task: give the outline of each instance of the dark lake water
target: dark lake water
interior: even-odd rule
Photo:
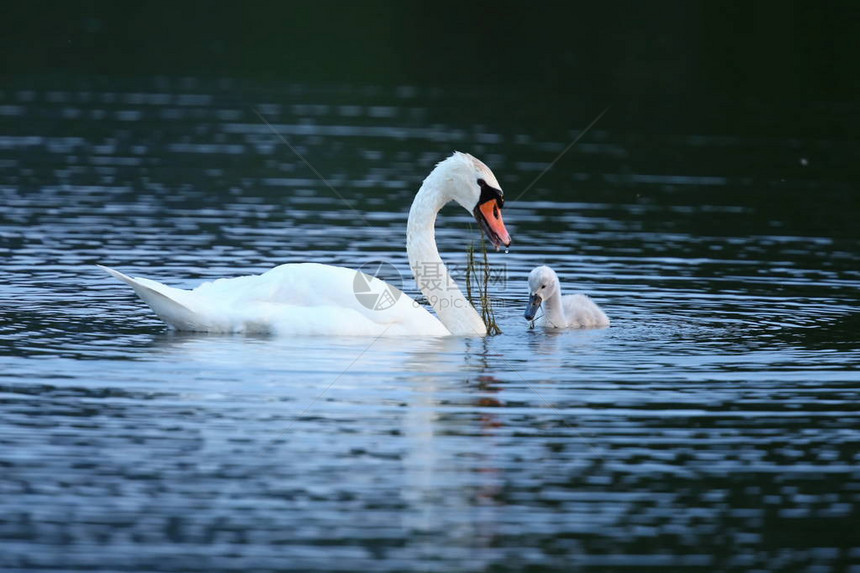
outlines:
[[[601,109],[584,110],[577,125],[561,125],[531,109],[503,112],[517,94],[495,102],[484,93],[148,79],[120,82],[6,83],[0,94],[0,569],[46,571],[465,571],[678,570],[839,571],[860,560],[856,529],[860,492],[860,410],[858,406],[860,248],[856,184],[857,138],[660,132],[596,126],[531,188],[530,184]],[[492,167],[509,197],[504,216],[514,241],[510,252],[489,255],[501,278],[492,287],[503,335],[482,339],[380,339],[213,336],[170,333],[132,292],[95,267],[96,262],[186,288],[213,278],[261,272],[281,263],[308,261],[356,267],[373,260],[387,260],[408,277],[404,240],[409,201],[432,165],[456,149],[473,153]],[[539,263],[555,267],[567,292],[589,292],[613,320],[609,329],[548,333],[530,330],[523,318],[527,273]],[[477,230],[463,210],[449,207],[438,218],[439,249],[452,265],[461,264]],[[255,109],[349,202],[342,201],[256,116]]]

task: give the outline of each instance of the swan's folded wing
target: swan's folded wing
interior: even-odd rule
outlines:
[[[388,336],[421,335],[443,336],[449,333],[442,323],[412,299],[394,287],[375,279],[371,282],[378,298],[363,297],[355,282],[357,270],[309,263],[282,265],[262,274],[221,279],[205,283],[190,291],[171,287],[148,279],[128,276],[107,267],[101,267],[115,277],[130,285],[162,320],[178,330],[213,332],[277,333],[283,335],[383,335]]]
[[[155,313],[170,326],[180,330],[208,330],[209,326],[202,321],[201,316],[190,307],[188,297],[189,291],[168,286],[152,280],[140,277],[131,277],[113,269],[102,265],[96,265],[111,275],[131,286],[137,295],[152,308]]]

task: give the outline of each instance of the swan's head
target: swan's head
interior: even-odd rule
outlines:
[[[528,278],[529,292],[529,298],[528,305],[524,313],[525,320],[533,320],[543,301],[549,298],[558,292],[559,288],[559,280],[555,272],[550,268],[546,266],[539,266],[531,271]]]
[[[473,215],[488,238],[497,250],[501,247],[510,245],[511,239],[502,219],[502,208],[504,204],[504,195],[494,174],[484,163],[467,153],[455,152],[452,156],[439,163],[432,176],[437,173],[444,177],[450,197]]]

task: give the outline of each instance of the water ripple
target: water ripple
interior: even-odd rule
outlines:
[[[570,141],[556,126],[472,125],[457,115],[470,95],[435,92],[425,100],[413,87],[393,90],[211,84],[192,79],[132,81],[126,88],[83,85],[47,90],[13,86],[0,89],[0,420],[0,493],[0,570],[354,571],[654,569],[835,571],[859,550],[852,532],[858,479],[858,300],[860,239],[846,189],[857,144],[689,135],[643,136],[596,130],[520,199],[505,206],[515,245],[510,253],[489,254],[501,277],[492,287],[504,335],[484,340],[287,339],[171,334],[133,295],[94,266],[99,262],[186,288],[219,277],[259,272],[285,262],[314,261],[355,267],[372,260],[387,259],[408,278],[404,229],[410,198],[431,166],[454,147],[475,152],[493,166],[509,197],[516,197]],[[588,291],[614,320],[610,329],[547,333],[530,330],[523,316],[528,270],[543,262],[557,268],[566,291]],[[478,239],[469,215],[448,207],[438,219],[437,240],[451,268],[464,268],[466,235]],[[285,147],[252,110],[257,108],[349,201],[345,204]]]

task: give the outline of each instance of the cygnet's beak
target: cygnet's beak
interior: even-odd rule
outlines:
[[[501,211],[500,201],[493,198],[477,205],[473,211],[473,215],[494,247],[498,250],[502,246],[508,247],[511,242],[511,238],[504,224]]]
[[[542,303],[542,299],[540,295],[536,294],[530,294],[529,298],[528,305],[524,313],[524,318],[527,320],[533,320],[536,314]]]

